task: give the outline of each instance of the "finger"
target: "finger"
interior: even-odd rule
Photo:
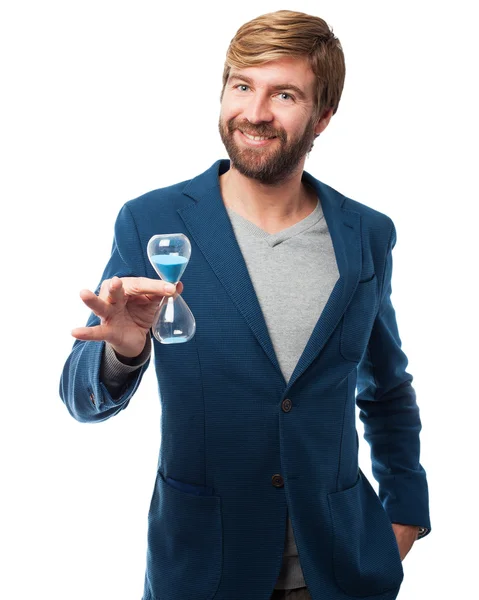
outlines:
[[[116,276],[111,279],[104,282],[105,286],[105,291],[107,294],[105,301],[111,304],[116,304],[124,300],[124,292],[122,279]]]
[[[169,293],[160,295],[149,294],[145,294],[145,296],[149,301],[154,302],[160,303],[164,296],[170,296],[174,294],[172,293]],[[181,294],[184,288],[183,284],[184,283],[180,282],[176,285],[176,292],[177,294]]]
[[[96,315],[101,318],[105,318],[108,314],[110,305],[101,298],[89,290],[85,289],[80,291],[80,296],[85,305]]]
[[[85,341],[105,341],[105,333],[104,329],[102,325],[91,327],[81,327],[75,328],[71,331],[71,335],[77,339]]]
[[[146,295],[163,297],[161,296],[170,296],[174,294],[176,290],[175,284],[168,283],[161,280],[157,280],[144,277],[125,277],[122,278],[124,293],[131,296]]]

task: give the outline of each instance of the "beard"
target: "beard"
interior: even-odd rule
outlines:
[[[255,125],[246,120],[240,121],[233,119],[223,123],[220,116],[219,125],[219,130],[221,138],[233,166],[243,175],[249,178],[254,179],[264,184],[278,184],[288,179],[291,174],[295,172],[300,162],[312,148],[316,135],[314,131],[315,122],[312,116],[301,135],[289,140],[286,131],[273,129],[266,123]],[[272,142],[274,147],[265,146],[256,148],[252,147],[239,147],[234,138],[234,132],[238,129],[253,136],[268,137],[276,137],[278,141]]]

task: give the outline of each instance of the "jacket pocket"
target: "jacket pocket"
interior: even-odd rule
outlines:
[[[147,580],[153,597],[157,600],[170,600],[174,598],[185,600],[210,600],[215,594],[219,584],[222,567],[222,545],[221,500],[218,496],[204,495],[205,489],[201,487],[200,494],[183,491],[195,487],[190,484],[182,484],[174,479],[175,487],[166,482],[162,474],[158,471],[149,513],[147,568]]]
[[[328,499],[333,529],[333,568],[336,581],[339,587],[349,596],[365,597],[383,593],[399,588],[403,579],[403,569],[398,547],[391,523],[375,491],[360,470],[357,482],[352,488],[329,494]]]
[[[359,362],[367,346],[375,318],[378,299],[377,294],[377,277],[374,275],[370,280],[363,282],[359,282],[357,288],[349,305],[344,314],[341,327],[340,348],[341,355],[348,361]]]

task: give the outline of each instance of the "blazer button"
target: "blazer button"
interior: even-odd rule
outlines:
[[[284,400],[283,400],[281,405],[284,412],[288,412],[291,411],[292,407],[292,402],[290,399],[286,399]]]
[[[272,476],[272,485],[278,488],[280,488],[284,486],[284,481],[283,477],[279,474],[276,474]]]

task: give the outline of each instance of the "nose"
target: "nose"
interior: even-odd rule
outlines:
[[[269,98],[259,93],[251,96],[245,109],[244,114],[248,121],[254,124],[258,124],[262,122],[270,122],[274,119],[269,102]]]

